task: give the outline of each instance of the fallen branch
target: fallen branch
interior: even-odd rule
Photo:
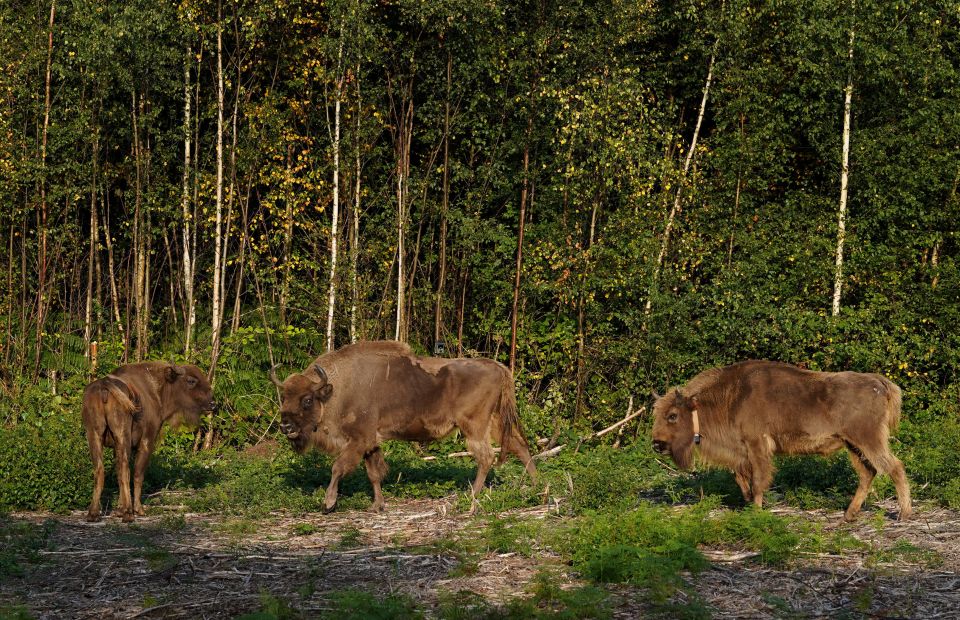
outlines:
[[[632,411],[633,405],[633,400],[631,395],[626,416],[621,420],[601,430],[582,437],[577,441],[577,450],[585,442],[605,435],[622,427],[629,422],[645,413],[646,410],[644,406],[634,412]],[[532,458],[537,459],[541,459],[556,455],[565,448],[568,444],[562,444],[534,455]],[[462,451],[448,454],[441,457],[431,455],[431,456],[422,457],[422,460],[427,461],[437,460],[439,458],[447,458],[468,457],[472,454],[468,451]],[[537,445],[545,445],[550,441],[547,439],[538,439]],[[502,449],[499,447],[493,447],[494,453],[499,453]]]

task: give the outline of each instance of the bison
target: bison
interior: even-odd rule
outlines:
[[[201,412],[214,410],[216,406],[209,381],[197,366],[156,362],[122,365],[108,375],[89,384],[83,394],[82,417],[94,467],[94,490],[87,516],[87,521],[97,521],[100,516],[100,499],[104,484],[103,446],[113,447],[120,490],[119,511],[123,522],[132,522],[135,515],[144,515],[141,499],[142,483],[149,458],[156,446],[162,425],[174,421],[178,413],[188,425],[198,426]],[[133,499],[131,503],[129,458],[132,449],[137,449],[134,467]]]
[[[375,495],[370,509],[379,513],[385,507],[380,483],[388,471],[380,444],[391,439],[421,442],[439,439],[458,429],[464,434],[468,450],[479,465],[471,493],[474,498],[481,491],[494,460],[491,438],[501,444],[500,464],[512,453],[518,457],[534,480],[536,471],[518,419],[513,374],[500,363],[487,359],[418,358],[406,344],[392,341],[373,341],[355,343],[321,356],[302,373],[294,373],[281,382],[272,369],[269,377],[281,390],[281,430],[299,454],[315,447],[335,458],[330,481],[325,496],[323,513],[330,513],[336,506],[339,481],[363,460]]]
[[[654,406],[653,445],[658,452],[670,455],[679,468],[687,469],[691,464],[694,445],[698,446],[704,461],[731,469],[745,499],[759,507],[773,478],[773,454],[831,454],[844,447],[848,450],[851,462],[859,477],[859,485],[845,513],[845,520],[855,520],[877,473],[888,473],[895,484],[901,520],[908,518],[912,511],[909,486],[902,463],[891,451],[888,445],[890,434],[897,429],[901,412],[901,389],[882,375],[851,372],[815,372],[784,363],[768,361],[747,361],[728,366],[706,370],[695,377],[686,385],[658,398]]]

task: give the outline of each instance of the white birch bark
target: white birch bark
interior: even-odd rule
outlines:
[[[340,136],[341,102],[344,79],[342,67],[343,49],[343,31],[341,27],[336,74],[337,82],[335,96],[334,126],[332,142],[333,146],[333,183],[331,237],[331,248],[326,335],[328,352],[334,350],[334,333],[333,329],[336,295],[336,275],[338,251],[339,211],[340,153]]]
[[[222,237],[223,217],[223,122],[224,100],[224,85],[222,59],[222,18],[219,3],[218,5],[217,54],[217,113],[216,182],[215,233],[214,271],[212,309],[212,355],[209,373],[213,377],[219,351],[221,330],[222,281],[223,276],[222,251],[223,241]]]
[[[185,355],[189,355],[191,349],[193,329],[196,317],[194,301],[194,286],[193,263],[191,255],[191,240],[190,175],[192,154],[191,133],[191,102],[190,69],[192,52],[189,44],[186,49],[186,55],[184,69],[184,163],[181,204],[183,223],[182,253],[183,271],[182,275],[185,299],[185,309],[184,313],[185,325]]]
[[[358,293],[359,220],[361,196],[361,164],[360,141],[360,121],[362,106],[360,83],[360,68],[358,64],[356,73],[357,87],[357,102],[355,148],[355,176],[354,197],[351,236],[351,287],[350,334],[351,342],[356,342],[358,338],[357,327]]]
[[[647,297],[644,313],[649,314],[652,307],[652,297],[658,281],[667,250],[675,219],[681,203],[683,184],[695,156],[697,144],[711,85],[716,54],[719,43],[719,38],[715,43],[711,56],[697,120],[691,142],[684,163],[673,205],[669,213],[660,248]]]
[[[834,287],[832,305],[832,315],[837,316],[840,312],[843,278],[844,249],[846,228],[846,213],[848,193],[849,169],[849,156],[851,113],[851,106],[853,87],[853,78],[852,65],[854,48],[855,30],[851,28],[849,40],[848,63],[848,79],[845,90],[844,116],[842,146],[841,181],[840,199],[838,213],[838,225],[835,270]]]

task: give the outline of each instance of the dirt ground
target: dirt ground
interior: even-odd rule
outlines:
[[[553,553],[537,553],[530,557],[487,552],[465,570],[454,541],[479,522],[454,511],[455,497],[438,500],[393,500],[383,515],[354,511],[298,516],[279,514],[254,521],[158,510],[130,527],[109,516],[98,524],[85,523],[82,512],[64,516],[30,513],[14,513],[9,519],[39,523],[52,519],[52,531],[38,563],[24,563],[25,575],[0,582],[0,605],[23,605],[39,618],[227,618],[261,609],[262,592],[268,592],[308,617],[329,609],[328,593],[352,588],[380,594],[406,593],[429,611],[445,593],[475,592],[494,604],[525,594],[536,573],[550,568],[563,587],[580,584],[577,575]],[[840,513],[773,508],[809,519],[830,532],[841,528],[865,543],[863,550],[840,555],[812,554],[779,569],[755,562],[754,554],[735,549],[704,549],[714,566],[686,580],[715,618],[960,618],[960,513],[920,506],[913,520],[902,524],[892,520],[893,504],[874,509],[888,511],[883,521],[867,514],[856,526],[843,525]],[[615,618],[641,618],[649,610],[637,589],[621,586],[609,587]],[[560,519],[549,507],[510,512],[519,520]]]

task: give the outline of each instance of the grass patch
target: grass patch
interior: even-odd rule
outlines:
[[[17,577],[24,575],[23,563],[38,563],[41,559],[39,551],[47,547],[49,537],[52,533],[56,526],[54,521],[48,520],[39,525],[25,521],[14,520],[4,515],[0,515],[0,578]]]
[[[343,550],[356,548],[361,546],[362,538],[362,534],[360,530],[353,526],[349,526],[344,529],[336,548]]]
[[[29,611],[26,606],[20,605],[5,605],[0,605],[0,620],[33,620],[35,617]]]

